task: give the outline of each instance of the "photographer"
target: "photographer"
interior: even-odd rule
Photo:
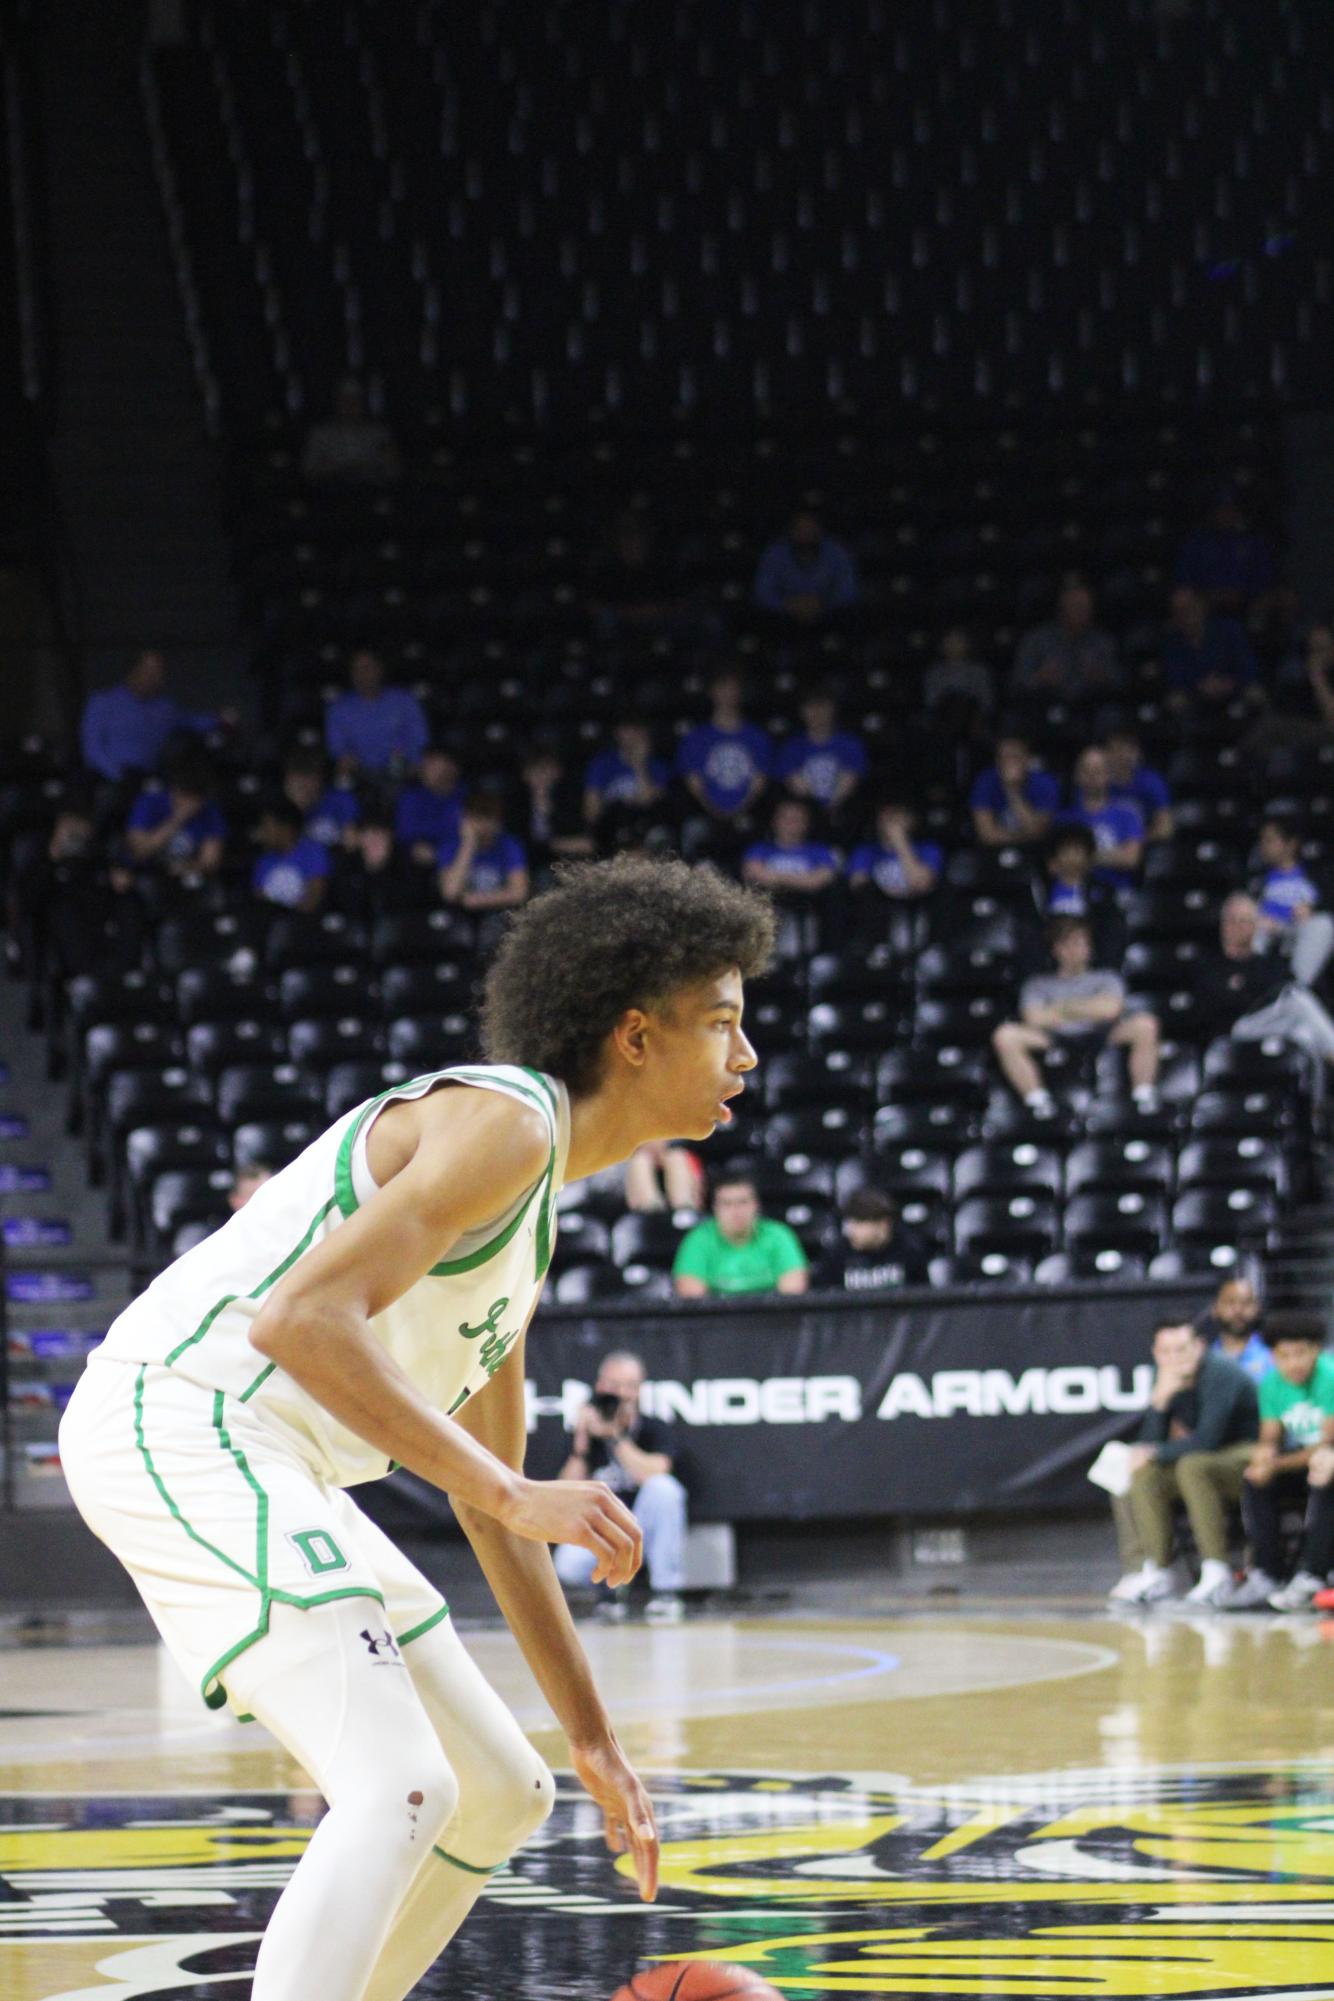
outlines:
[[[645,1564],[652,1592],[644,1616],[653,1623],[672,1623],[681,1619],[687,1492],[674,1474],[674,1439],[670,1426],[639,1411],[645,1369],[639,1357],[619,1350],[602,1358],[592,1394],[576,1419],[570,1453],[558,1477],[564,1480],[601,1480],[630,1505],[642,1528]],[[589,1584],[596,1561],[592,1552],[571,1544],[555,1550],[555,1568],[563,1586],[578,1588]],[[627,1608],[622,1594],[605,1592],[597,1608],[600,1616],[623,1620]]]

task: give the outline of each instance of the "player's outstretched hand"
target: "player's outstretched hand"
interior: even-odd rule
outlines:
[[[551,1544],[573,1544],[592,1552],[597,1561],[592,1580],[615,1588],[630,1582],[642,1562],[642,1534],[639,1524],[625,1504],[601,1481],[536,1481],[519,1479],[500,1518],[505,1528],[522,1537]]]
[[[631,1853],[641,1901],[654,1902],[657,1892],[659,1840],[652,1806],[641,1782],[624,1755],[613,1733],[592,1744],[571,1745],[571,1756],[577,1778],[604,1814],[607,1846],[611,1854]]]

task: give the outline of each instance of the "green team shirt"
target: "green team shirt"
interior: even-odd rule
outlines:
[[[690,1229],[680,1243],[673,1265],[673,1276],[687,1275],[701,1280],[713,1293],[734,1294],[776,1290],[779,1278],[789,1271],[806,1269],[807,1259],[797,1236],[788,1225],[774,1219],[760,1218],[747,1240],[737,1245],[724,1237],[715,1219],[709,1218]]]
[[[1299,1386],[1287,1382],[1276,1369],[1269,1370],[1259,1384],[1259,1405],[1261,1420],[1280,1421],[1283,1427],[1282,1451],[1299,1451],[1318,1444],[1324,1420],[1334,1414],[1334,1357],[1322,1351],[1307,1383]]]

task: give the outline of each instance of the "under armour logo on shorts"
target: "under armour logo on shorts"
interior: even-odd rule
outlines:
[[[362,1629],[360,1636],[366,1643],[369,1652],[376,1664],[394,1664],[402,1661],[397,1645],[391,1633],[387,1630],[379,1634],[374,1634],[368,1629]]]

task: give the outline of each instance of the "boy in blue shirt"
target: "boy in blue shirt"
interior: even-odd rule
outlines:
[[[671,779],[668,765],[652,753],[651,733],[644,723],[629,719],[616,725],[613,744],[590,761],[585,773],[583,809],[586,825],[600,832],[613,831],[617,825],[632,824],[637,815],[643,815],[660,802]],[[604,821],[611,822],[611,829],[604,828]]]
[[[1144,823],[1146,843],[1171,840],[1174,830],[1170,790],[1163,776],[1144,763],[1141,744],[1134,730],[1120,726],[1108,734],[1104,746],[1110,797],[1116,803],[1130,805],[1137,809]]]
[[[1055,777],[1035,765],[1028,742],[1015,733],[997,740],[994,764],[979,774],[968,798],[978,842],[987,847],[1037,843],[1046,835],[1060,802],[1060,788]]]
[[[827,690],[817,690],[801,703],[802,731],[786,740],[779,750],[774,774],[796,798],[810,801],[834,816],[847,805],[865,774],[867,762],[865,748],[857,736],[837,729],[838,714],[835,700]]]
[[[802,801],[790,800],[776,804],[772,817],[770,838],[751,844],[743,858],[743,875],[746,881],[767,890],[812,896],[829,887],[837,879],[838,865],[833,849],[822,843],[810,840],[810,811]]]
[[[848,865],[850,885],[855,892],[873,887],[892,900],[916,899],[932,892],[939,878],[944,859],[941,849],[933,843],[918,843],[913,839],[917,815],[907,803],[891,799],[880,807],[876,821],[877,841],[860,845],[851,855]]]
[[[1290,958],[1294,980],[1303,987],[1313,987],[1334,952],[1334,917],[1318,909],[1320,890],[1300,864],[1300,835],[1291,822],[1273,815],[1263,822],[1256,851],[1266,871],[1259,893],[1260,935],[1265,944],[1275,940]]]
[[[256,833],[262,851],[252,868],[251,886],[257,897],[289,909],[313,913],[323,904],[331,870],[331,859],[327,848],[304,833],[301,811],[282,795],[266,803]]]
[[[677,759],[677,769],[693,799],[712,817],[734,819],[746,813],[764,791],[772,766],[772,745],[766,731],[744,719],[742,678],[731,669],[716,676],[710,687],[711,719],[693,728],[682,741]]]
[[[212,781],[207,761],[196,751],[187,748],[169,763],[166,787],[152,786],[141,792],[133,804],[126,825],[126,845],[130,861],[138,867],[159,866],[172,875],[211,874],[221,866],[228,827],[220,809],[211,797]]]
[[[497,793],[476,793],[462,815],[458,834],[442,843],[437,858],[441,898],[447,903],[480,913],[513,908],[527,900],[530,885],[527,858],[522,844],[504,828],[504,802]]]
[[[1145,825],[1136,805],[1112,799],[1106,756],[1100,748],[1092,745],[1082,752],[1075,766],[1071,805],[1061,816],[1062,822],[1086,825],[1094,835],[1099,857],[1093,873],[1095,879],[1116,890],[1133,888],[1143,857]]]
[[[423,751],[416,782],[404,787],[397,802],[394,833],[414,862],[429,865],[435,861],[442,844],[457,837],[467,793],[461,782],[459,763],[450,751],[435,745]]]
[[[350,787],[329,785],[326,763],[320,752],[309,748],[298,748],[289,753],[284,763],[282,789],[284,796],[301,814],[305,836],[326,848],[337,849],[348,842],[360,819],[361,808],[356,792]]]

